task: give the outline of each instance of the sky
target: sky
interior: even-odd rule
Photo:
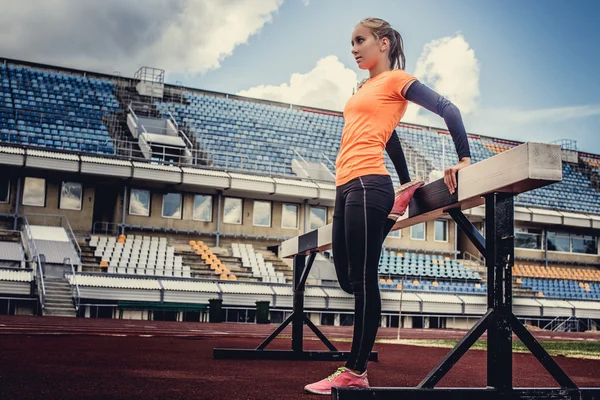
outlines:
[[[140,66],[164,68],[167,83],[181,82],[184,86],[342,111],[357,82],[368,76],[368,72],[358,68],[351,54],[351,32],[360,20],[367,17],[383,18],[399,31],[405,41],[406,71],[459,106],[468,133],[522,141],[552,142],[563,139],[576,139],[578,150],[600,154],[600,76],[598,72],[600,63],[600,2],[593,0],[502,0],[198,0],[27,0],[20,2],[1,0],[3,11],[0,15],[0,56],[67,67],[132,76]],[[444,121],[437,115],[411,104],[402,121],[445,128]]]

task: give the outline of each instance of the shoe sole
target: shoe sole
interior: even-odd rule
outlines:
[[[412,183],[408,185],[400,192],[396,193],[395,192],[395,196],[398,196],[399,194],[412,188],[415,186],[419,186],[420,187],[424,186],[424,181],[414,181],[409,183]],[[401,214],[391,213],[388,216],[388,218],[393,219],[395,218],[396,220],[401,217],[404,213]]]

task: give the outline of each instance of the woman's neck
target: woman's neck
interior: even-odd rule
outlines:
[[[390,70],[389,66],[385,65],[378,65],[373,68],[369,70],[370,74],[370,79],[375,77],[379,75],[380,73],[385,72]]]

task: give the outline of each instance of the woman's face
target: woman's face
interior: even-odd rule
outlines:
[[[360,23],[354,30],[352,34],[351,45],[352,43],[352,53],[359,68],[365,70],[373,68],[380,60],[380,59],[384,54],[382,46],[385,47],[385,43],[383,43],[379,40],[377,40],[369,28],[362,26]]]

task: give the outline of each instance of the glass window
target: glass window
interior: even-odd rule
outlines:
[[[10,181],[7,179],[1,179],[0,177],[0,203],[8,203],[10,199]]]
[[[253,212],[253,225],[256,226],[271,227],[271,202],[267,201],[254,201]]]
[[[163,196],[162,217],[165,218],[181,219],[182,213],[182,197],[180,193],[168,193]]]
[[[208,195],[195,195],[194,197],[193,220],[199,221],[212,222],[212,196]]]
[[[313,230],[320,228],[326,224],[326,207],[312,207],[311,205],[310,212],[310,229]]]
[[[230,224],[242,224],[242,199],[236,198],[224,198],[224,206],[223,223]]]
[[[67,182],[63,182],[62,184],[60,200],[60,209],[73,210],[81,210],[82,206],[82,183]]]
[[[444,220],[435,220],[434,223],[434,231],[435,241],[443,242],[447,242],[448,240],[448,221]]]
[[[150,212],[150,191],[146,190],[135,189],[131,189],[129,209],[129,214],[133,215],[144,216],[149,216]]]
[[[597,246],[598,242],[597,238],[589,235],[576,235],[571,235],[572,243],[572,253],[592,254],[594,255],[598,254],[598,248]]]
[[[32,206],[45,207],[45,194],[46,190],[45,185],[45,179],[39,178],[26,177],[24,184],[23,198],[22,203],[23,205]]]
[[[425,231],[426,231],[425,222],[415,225],[411,226],[411,239],[416,240],[425,240],[426,236]]]
[[[548,250],[552,251],[571,252],[570,245],[570,238],[569,234],[563,234],[555,232],[548,232]]]
[[[543,246],[542,241],[543,237],[540,230],[534,229],[516,228],[514,229],[515,235],[514,244],[515,248],[532,249],[542,250]]]
[[[294,204],[283,204],[282,211],[282,228],[294,229],[298,229],[298,213],[299,209],[298,205]]]
[[[400,238],[401,229],[398,229],[398,230],[390,232],[387,237],[396,238]]]

